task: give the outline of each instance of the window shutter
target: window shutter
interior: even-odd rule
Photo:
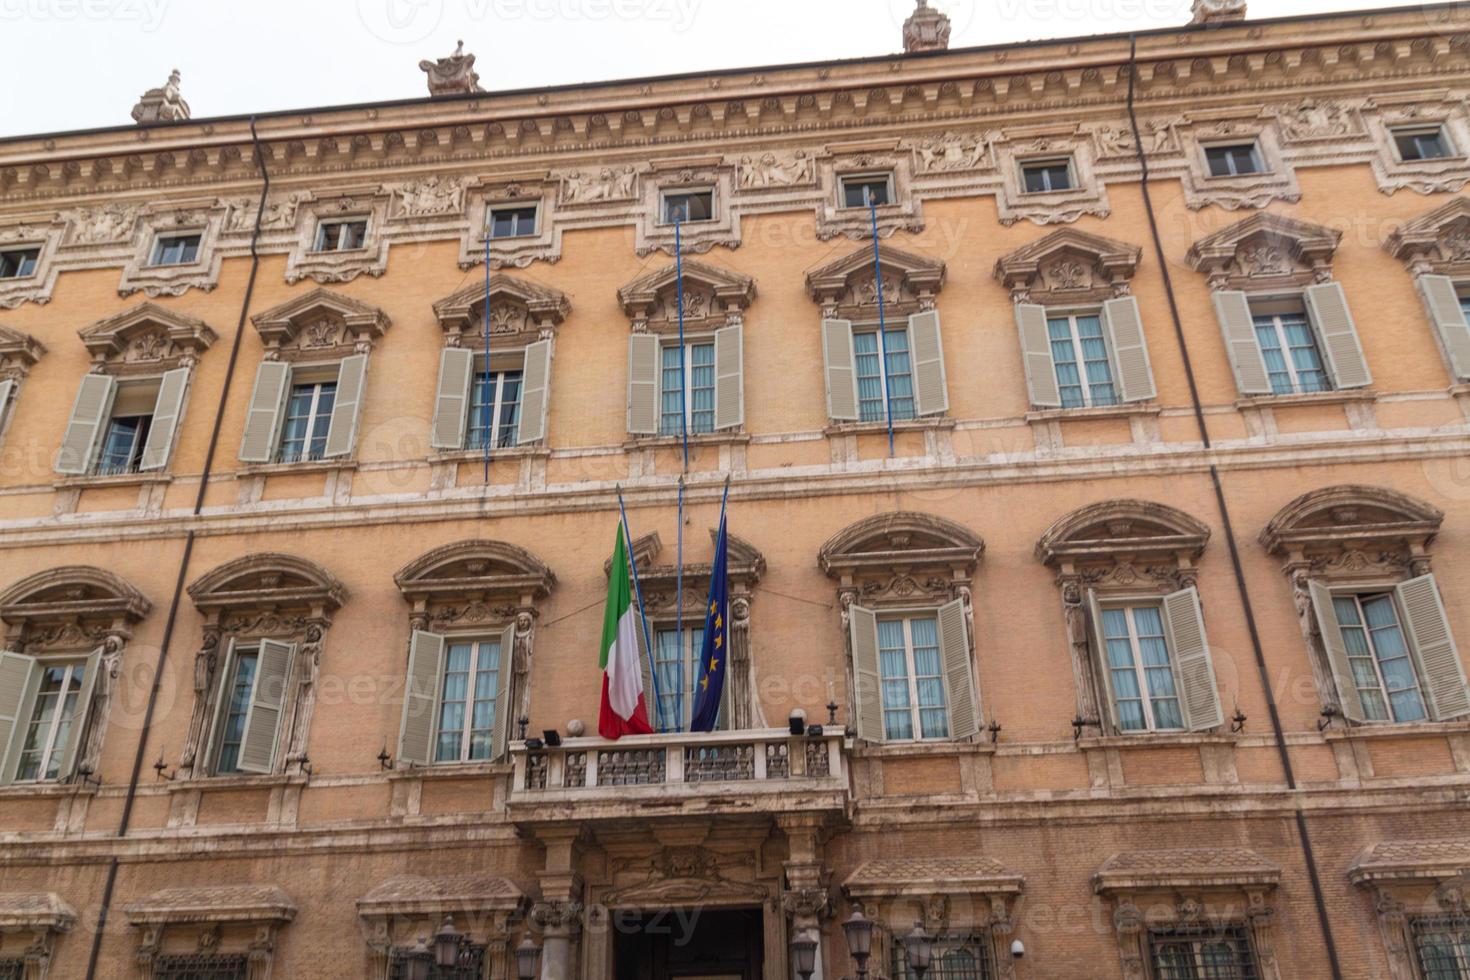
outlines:
[[[257,655],[257,671],[245,723],[238,764],[241,772],[269,774],[273,768],[281,720],[284,710],[295,645],[271,640],[261,640]]]
[[[636,644],[639,654],[639,669],[646,711],[650,725],[655,732],[665,730],[661,719],[659,702],[653,681],[652,660],[648,647],[649,637],[645,630],[645,624],[640,611],[635,631]],[[636,594],[633,599],[635,605],[638,601]],[[675,729],[682,727],[676,722]]]
[[[549,408],[549,383],[553,349],[551,339],[531,343],[525,350],[522,394],[516,443],[523,445],[546,439]]]
[[[1421,275],[1419,279],[1421,292],[1432,321],[1436,328],[1456,379],[1470,378],[1470,323],[1465,316],[1455,284],[1449,277],[1438,275]]]
[[[423,766],[432,763],[434,738],[445,643],[444,636],[416,629],[411,635],[408,666],[397,758],[399,762]]]
[[[660,408],[660,340],[655,334],[631,334],[629,340],[627,414],[627,432],[637,435],[655,435],[659,433]]]
[[[848,608],[854,673],[854,703],[852,712],[859,737],[872,742],[884,742],[886,730],[883,714],[882,685],[878,647],[876,614],[871,610],[853,604]]]
[[[1304,295],[1315,328],[1318,332],[1336,387],[1342,389],[1366,387],[1371,384],[1372,380],[1342,286],[1335,281],[1307,287]]]
[[[13,778],[32,708],[35,688],[38,683],[40,673],[35,658],[7,651],[0,651],[0,785],[8,784]]]
[[[715,330],[714,337],[715,387],[715,429],[733,429],[745,424],[745,411],[743,389],[743,326],[736,325]]]
[[[1320,582],[1313,580],[1308,582],[1309,593],[1326,657],[1337,690],[1338,702],[1344,718],[1351,721],[1360,722],[1365,720],[1365,714],[1333,602],[1332,594],[1329,588]]]
[[[161,381],[153,416],[139,468],[143,471],[159,470],[166,467],[181,416],[191,372],[186,367],[167,371]]]
[[[239,456],[241,462],[268,463],[273,457],[286,402],[289,395],[291,371],[290,365],[279,361],[263,361],[259,367],[247,413]]]
[[[1396,585],[1399,602],[1406,619],[1407,630],[1417,654],[1436,720],[1445,721],[1470,715],[1470,692],[1434,575],[1424,575]]]
[[[1156,397],[1157,393],[1137,300],[1135,296],[1125,296],[1109,300],[1103,304],[1103,320],[1116,369],[1116,380],[1121,400],[1127,402],[1145,401]]]
[[[967,634],[964,601],[957,599],[942,606],[937,614],[940,649],[949,708],[950,738],[965,739],[974,736],[979,730],[980,708]]]
[[[200,760],[207,760],[207,766],[202,762],[195,764],[195,772],[201,774],[208,768],[212,772],[217,766],[218,741],[220,734],[220,725],[227,709],[234,662],[235,640],[229,639],[224,646],[223,655],[218,661],[219,666],[215,680],[215,696],[214,705],[208,724],[208,736],[203,744],[204,748],[199,754]]]
[[[1163,607],[1167,639],[1174,661],[1186,723],[1191,730],[1200,731],[1222,726],[1224,719],[1212,659],[1208,646],[1198,592],[1192,587],[1163,597]]]
[[[937,311],[927,311],[909,316],[910,343],[912,351],[916,414],[920,416],[938,415],[948,411],[949,405],[939,315]]]
[[[116,380],[110,376],[99,374],[87,374],[81,383],[55,464],[56,473],[72,475],[85,475],[92,466],[116,392]]]
[[[59,769],[60,778],[69,779],[74,773],[83,739],[86,735],[87,725],[98,681],[99,671],[103,668],[101,648],[90,655],[85,664],[83,677],[68,734],[68,739]]]
[[[1101,676],[1102,705],[1099,712],[1106,713],[1109,730],[1115,733],[1120,731],[1111,684],[1111,672],[1109,668],[1106,642],[1104,637],[1101,605],[1095,590],[1089,589],[1087,593],[1087,608],[1090,624],[1092,643],[1095,650],[1095,677]]]
[[[1241,291],[1226,290],[1213,293],[1213,301],[1239,391],[1243,395],[1270,394],[1272,390],[1263,355],[1256,335],[1253,317],[1246,294]]]
[[[7,416],[7,412],[13,391],[14,391],[17,383],[13,380],[8,379],[4,380],[0,380],[0,426],[3,426]]]
[[[825,384],[829,419],[839,421],[856,421],[860,418],[851,320],[823,319],[822,327]]]
[[[327,458],[336,458],[351,455],[355,445],[365,386],[368,357],[364,354],[356,354],[343,359],[340,366],[334,402],[323,455]]]
[[[468,408],[474,364],[474,352],[461,348],[444,348],[441,353],[433,419],[431,425],[431,448],[446,450],[458,450],[464,447],[468,418]]]
[[[1052,355],[1045,308],[1039,305],[1023,303],[1015,305],[1015,317],[1019,332],[1029,398],[1032,406],[1038,408],[1060,408],[1062,403]]]
[[[510,696],[513,676],[515,627],[514,622],[502,632],[500,640],[500,668],[498,672],[498,689],[495,696],[494,722],[490,759],[499,760],[506,752],[511,723],[511,712]]]

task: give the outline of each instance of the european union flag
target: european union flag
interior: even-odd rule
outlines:
[[[714,730],[720,713],[728,650],[729,607],[727,565],[727,536],[725,510],[723,504],[711,577],[698,678],[690,726],[690,732],[708,732]]]

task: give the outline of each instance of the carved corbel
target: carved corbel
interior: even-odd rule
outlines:
[[[750,601],[749,596],[741,595],[732,598],[730,604],[731,623],[729,633],[730,644],[729,648],[731,689],[728,703],[732,712],[731,724],[733,729],[742,730],[752,727],[754,695],[751,684],[750,639]]]
[[[1275,912],[1268,902],[1266,893],[1259,890],[1251,890],[1247,892],[1248,904],[1246,915],[1263,980],[1277,977],[1279,972],[1274,947],[1274,934]]]
[[[1119,950],[1124,980],[1145,980],[1144,921],[1143,914],[1131,900],[1121,899],[1114,909],[1114,927]]]
[[[543,932],[559,932],[563,935],[574,935],[579,931],[583,912],[583,903],[575,901],[554,900],[536,902],[531,908],[530,919]]]

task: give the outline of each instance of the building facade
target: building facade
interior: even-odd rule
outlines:
[[[530,937],[546,980],[793,979],[792,941],[818,937],[817,977],[909,978],[901,940],[919,922],[936,941],[930,980],[1470,979],[1470,692],[1470,447],[1470,16],[1457,4],[1250,22],[1236,3],[1199,0],[1194,24],[1151,33],[949,51],[944,16],[921,2],[897,56],[529,91],[481,92],[468,54],[426,62],[431,97],[407,102],[195,120],[173,79],[141,100],[132,127],[0,141],[0,976],[31,980],[409,976],[408,952],[449,917],[468,940],[453,979],[517,977],[514,950]],[[646,687],[661,733],[610,743],[597,738],[598,645],[621,492],[649,625]],[[722,491],[729,480],[730,663],[720,730],[686,732]],[[840,925],[857,907],[876,924],[872,957],[855,963]]]

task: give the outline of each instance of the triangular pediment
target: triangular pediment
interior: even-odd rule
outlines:
[[[487,282],[482,280],[441,299],[432,306],[442,328],[459,332],[478,328],[483,320],[486,301],[488,296],[492,332],[504,333],[558,326],[569,314],[572,306],[565,294],[558,290],[503,272],[492,274]]]
[[[0,325],[0,368],[17,367],[24,371],[35,364],[48,351],[43,344],[28,334]]]
[[[375,306],[323,287],[319,287],[253,316],[251,321],[269,346],[280,347],[295,342],[314,347],[329,347],[348,342],[349,337],[371,342],[381,337],[391,324],[387,315]]]
[[[731,309],[743,311],[756,296],[755,280],[744,274],[687,258],[682,261],[683,284],[686,316],[701,320],[710,317],[724,317]],[[671,264],[648,273],[624,285],[619,291],[619,300],[628,316],[635,318],[650,318],[673,312],[676,318],[679,265]]]
[[[1436,266],[1459,266],[1460,268],[1441,268],[1436,271],[1462,273],[1470,263],[1470,201],[1463,197],[1456,197],[1450,201],[1402,225],[1391,234],[1385,243],[1385,248],[1395,257],[1407,262],[1422,259]]]
[[[1333,256],[1341,238],[1341,232],[1322,225],[1260,211],[1196,241],[1185,254],[1191,268],[1209,275],[1214,288],[1263,288],[1273,286],[1303,286],[1329,275]]]
[[[871,245],[863,245],[809,272],[806,277],[808,292],[817,303],[840,302],[858,286],[858,280],[874,281],[875,253]],[[918,295],[932,296],[938,292],[945,280],[946,266],[943,261],[914,253],[884,243],[877,246],[877,264],[882,266],[886,289],[891,275],[904,290]],[[897,300],[897,295],[885,298]]]
[[[166,308],[152,302],[145,302],[79,330],[78,335],[96,361],[146,362],[175,360],[187,353],[196,356],[209,348],[217,338],[217,333],[202,320]]]
[[[1010,289],[1040,289],[1053,292],[1082,291],[1096,287],[1109,288],[1132,278],[1140,258],[1141,247],[1069,227],[1056,231],[1006,254],[998,260],[993,275]]]

